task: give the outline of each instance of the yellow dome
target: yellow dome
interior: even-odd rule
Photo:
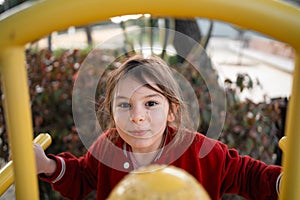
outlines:
[[[205,190],[199,183],[195,178],[185,171],[179,168],[173,166],[159,165],[150,165],[150,166],[141,168],[128,174],[113,190],[109,196],[108,200],[152,200],[156,199],[165,200],[181,200],[185,199],[192,200],[210,200],[209,196]]]

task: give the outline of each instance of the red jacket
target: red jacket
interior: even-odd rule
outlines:
[[[194,176],[203,186],[209,194],[212,200],[219,200],[226,193],[231,193],[238,194],[248,199],[260,200],[267,199],[277,199],[276,182],[281,172],[281,167],[267,164],[253,159],[248,156],[239,156],[236,150],[227,148],[227,146],[218,141],[210,139],[199,133],[187,134],[187,138],[191,138],[191,143],[187,142],[190,139],[186,139],[186,149],[183,144],[168,151],[164,150],[161,156],[155,163],[168,164],[182,168]],[[106,199],[113,188],[123,177],[131,171],[133,166],[124,149],[124,141],[119,138],[115,144],[107,141],[107,134],[115,134],[115,130],[112,129],[99,137],[90,149],[88,153],[78,159],[70,153],[62,153],[57,156],[48,155],[57,161],[58,166],[56,171],[50,178],[40,174],[41,179],[52,183],[53,189],[58,191],[64,196],[71,199],[81,199],[91,191],[97,190],[97,200],[102,200]],[[166,145],[170,143],[172,136],[173,129],[169,128]],[[65,163],[66,168],[63,170],[62,164]],[[62,157],[64,162],[60,161]]]

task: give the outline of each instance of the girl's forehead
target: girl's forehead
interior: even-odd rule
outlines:
[[[115,91],[115,95],[118,96],[122,96],[130,98],[132,95],[139,93],[137,94],[145,93],[145,95],[146,95],[150,93],[154,94],[157,93],[160,93],[156,91],[161,91],[161,89],[156,85],[158,84],[150,81],[146,83],[142,83],[130,78],[124,78],[126,79],[121,79],[116,86]],[[150,86],[156,89],[155,90],[150,88],[148,85],[152,85]]]

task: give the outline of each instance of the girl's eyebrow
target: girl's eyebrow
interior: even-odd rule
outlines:
[[[158,97],[162,98],[162,94],[158,93],[154,94],[152,94],[145,96],[145,98]]]
[[[130,99],[128,97],[122,96],[116,96],[116,99]]]
[[[158,97],[162,98],[162,94],[158,93],[154,94],[147,95],[143,98],[147,98]],[[118,95],[120,96],[116,96],[116,99],[131,99],[129,97]]]

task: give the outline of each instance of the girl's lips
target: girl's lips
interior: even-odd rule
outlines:
[[[132,130],[134,131],[129,131],[130,134],[134,136],[144,136],[150,131],[148,130]]]

